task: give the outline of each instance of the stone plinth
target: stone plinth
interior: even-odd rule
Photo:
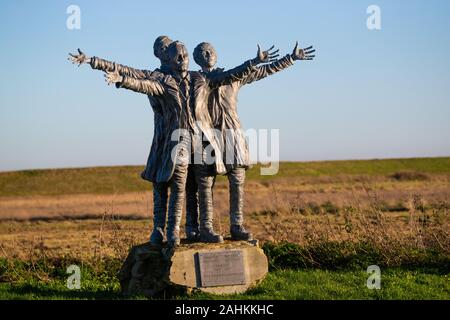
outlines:
[[[228,294],[244,292],[251,287],[255,285],[264,278],[268,271],[268,261],[263,251],[258,247],[257,243],[226,241],[221,244],[183,243],[175,249],[155,247],[148,243],[133,247],[122,267],[119,276],[123,295],[140,295],[153,296],[167,289],[180,289],[185,292],[196,290],[217,294]]]

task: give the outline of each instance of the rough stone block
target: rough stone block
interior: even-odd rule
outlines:
[[[244,292],[261,281],[268,272],[268,261],[263,251],[259,248],[257,243],[224,241],[226,242],[221,244],[189,243],[184,242],[178,247],[174,249],[163,247],[155,247],[148,243],[133,247],[122,267],[119,276],[123,295],[137,295],[154,296],[166,290],[171,289],[181,290],[181,292],[190,292],[197,290],[217,294],[228,294]]]

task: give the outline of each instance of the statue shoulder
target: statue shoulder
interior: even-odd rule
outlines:
[[[165,76],[165,75],[161,70],[157,69],[153,70],[155,71],[148,70],[144,70],[144,73],[147,79],[155,79],[159,80],[164,78]]]
[[[203,72],[199,71],[189,71],[189,74],[191,79],[195,79],[204,77],[204,76]]]
[[[191,81],[198,84],[206,82],[206,76],[203,72],[199,71],[190,71],[189,73]]]
[[[219,74],[224,72],[226,70],[223,68],[216,68],[212,70],[211,73],[214,74]]]

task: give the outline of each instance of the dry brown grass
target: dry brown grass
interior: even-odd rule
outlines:
[[[443,203],[447,203],[450,198],[450,175],[435,175],[424,181],[399,181],[384,177],[345,176],[308,178],[280,178],[269,181],[258,181],[250,180],[246,186],[246,193],[245,208],[248,213],[266,210],[273,210],[276,201],[284,203],[295,203],[298,199],[320,205],[328,202],[337,207],[343,208],[356,202],[362,205],[370,205],[373,201],[372,196],[376,195],[379,203],[383,203],[388,207],[401,205],[405,207],[409,199],[416,195],[420,196],[426,205],[436,207]],[[112,212],[117,216],[126,219],[150,218],[152,206],[152,195],[150,190],[146,192],[141,192],[106,194],[83,194],[52,196],[26,196],[0,197],[0,220],[51,220],[101,218],[105,211]],[[216,212],[221,216],[226,216],[228,209],[228,189],[226,181],[221,181],[216,184],[215,191],[215,204]]]
[[[449,226],[450,188],[448,175],[430,175],[426,180],[398,180],[385,177],[340,176],[329,178],[284,178],[271,181],[249,181],[246,186],[246,224],[259,240],[278,242],[288,241],[306,245],[323,242],[366,241],[377,245],[389,258],[400,248],[438,248],[450,253]],[[151,219],[152,200],[150,192],[136,192],[124,194],[5,197],[0,199],[0,257],[13,258],[30,261],[44,257],[77,257],[81,259],[124,258],[131,245],[147,241],[152,226]],[[225,182],[221,181],[215,187],[215,228],[223,234],[228,234],[228,190]]]

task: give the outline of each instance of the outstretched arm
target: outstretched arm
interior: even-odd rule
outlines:
[[[91,68],[96,70],[100,70],[106,72],[110,72],[114,70],[118,71],[120,75],[132,77],[138,79],[145,79],[146,75],[145,71],[129,67],[96,57],[89,57],[78,48],[78,54],[73,54],[69,53],[69,57],[68,59],[79,66],[83,64],[90,64]]]
[[[230,84],[237,81],[242,81],[249,74],[254,71],[257,64],[275,61],[278,56],[277,52],[280,50],[272,51],[275,47],[273,46],[269,49],[265,51],[261,51],[259,44],[256,58],[247,61],[241,65],[232,69],[222,72],[212,73],[208,74],[209,83],[211,87],[217,87],[223,85]]]
[[[266,77],[283,70],[293,65],[296,60],[311,60],[316,56],[311,54],[315,52],[312,46],[302,49],[298,48],[298,42],[297,42],[292,54],[289,54],[282,58],[270,64],[262,66],[256,68],[245,76],[242,82],[244,84],[249,84],[255,81],[258,81]]]
[[[105,81],[109,84],[107,85],[115,84],[117,88],[123,88],[148,95],[155,96],[159,96],[164,94],[165,90],[163,85],[156,79],[138,79],[128,76],[123,76],[119,74],[118,70],[115,70],[106,72],[105,77]]]

